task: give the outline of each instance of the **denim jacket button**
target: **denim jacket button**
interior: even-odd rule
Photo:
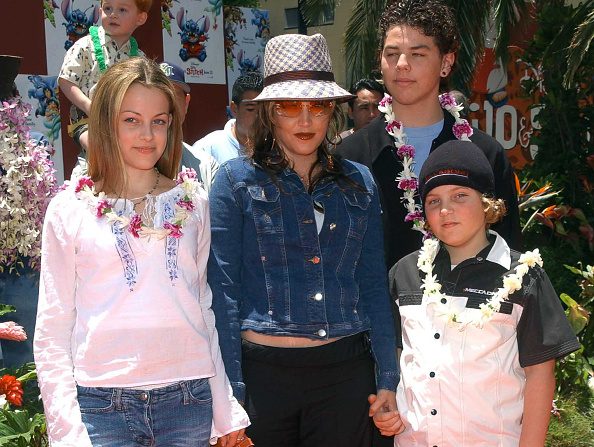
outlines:
[[[336,224],[335,223],[331,223],[329,226],[329,228],[332,232],[336,227]]]
[[[326,332],[324,329],[320,329],[317,333],[320,337],[325,337],[327,333]]]
[[[319,301],[320,301],[324,298],[323,297],[322,293],[319,293],[319,292],[314,295],[314,300]]]
[[[143,401],[145,401],[149,398],[148,397],[147,393],[143,392],[139,395],[139,399]]]
[[[309,259],[309,262],[312,262],[314,264],[319,264],[320,262],[320,258],[317,256],[312,257],[314,258]]]

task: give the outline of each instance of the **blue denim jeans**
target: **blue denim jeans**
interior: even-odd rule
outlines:
[[[163,447],[208,447],[212,418],[212,397],[208,379],[197,379],[178,383],[164,387],[147,391],[122,388],[107,388],[77,387],[78,397],[82,418],[94,447],[119,447],[140,446]]]

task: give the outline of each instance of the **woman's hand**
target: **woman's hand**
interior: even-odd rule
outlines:
[[[242,441],[244,441],[245,437],[245,429],[239,429],[241,430],[234,431],[230,433],[219,438],[216,447],[231,447],[240,446]]]
[[[395,392],[383,389],[380,389],[377,395],[371,394],[368,398],[370,405],[369,416],[373,418],[375,425],[379,429],[381,434],[385,436],[392,436],[403,432],[405,428],[404,424],[401,419],[397,409]]]

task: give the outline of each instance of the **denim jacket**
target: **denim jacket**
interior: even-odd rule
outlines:
[[[278,336],[300,336],[320,340],[368,332],[372,351],[376,364],[377,387],[394,391],[399,378],[396,359],[396,347],[384,259],[382,227],[377,189],[368,168],[346,160],[341,161],[346,175],[362,187],[327,179],[318,182],[310,196],[295,172],[287,168],[274,179],[244,156],[229,161],[222,165],[210,191],[212,240],[208,271],[208,280],[213,292],[213,306],[223,359],[236,397],[244,401],[245,386],[242,381],[240,331],[247,330]],[[318,235],[314,213],[313,201],[321,205],[324,211],[323,225]]]

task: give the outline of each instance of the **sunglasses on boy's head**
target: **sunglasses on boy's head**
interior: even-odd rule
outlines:
[[[309,113],[315,117],[325,116],[331,114],[335,106],[335,101],[328,101],[316,100],[312,101],[290,100],[274,101],[274,109],[279,116],[294,118],[299,116],[303,108],[307,108]]]

